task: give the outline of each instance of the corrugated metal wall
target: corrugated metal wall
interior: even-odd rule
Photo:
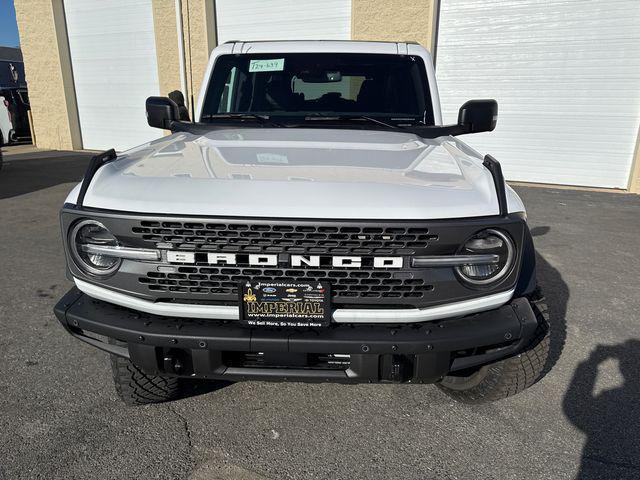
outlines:
[[[466,141],[484,153],[491,153],[501,161],[508,179],[535,182],[622,188],[627,188],[640,119],[640,0],[441,0],[437,58],[437,73],[445,121],[454,122],[459,106],[469,98],[496,98],[499,103],[498,127],[495,132],[465,137]]]
[[[216,19],[219,44],[232,40],[311,40],[315,39],[338,40],[346,40],[351,38],[351,0],[288,0],[216,0]]]

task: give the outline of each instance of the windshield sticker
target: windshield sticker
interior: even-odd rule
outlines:
[[[250,73],[255,72],[284,71],[284,58],[279,59],[257,60],[250,60],[249,71]]]

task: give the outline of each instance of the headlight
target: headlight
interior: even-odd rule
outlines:
[[[92,220],[82,220],[73,227],[69,236],[69,244],[73,260],[80,269],[89,275],[104,276],[112,274],[120,267],[121,259],[116,257],[111,256],[96,252],[97,249],[91,247],[118,247],[118,240],[110,233],[106,227],[99,222]]]
[[[478,256],[482,255],[492,259],[486,263],[476,263],[457,266],[456,270],[461,277],[467,282],[474,285],[485,285],[496,282],[505,277],[511,270],[513,266],[515,257],[515,249],[512,241],[508,235],[500,231],[493,229],[486,229],[476,234],[467,240],[458,253],[458,255]]]

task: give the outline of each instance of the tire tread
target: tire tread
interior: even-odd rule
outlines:
[[[179,396],[181,389],[180,379],[176,377],[170,377],[162,375],[150,375],[145,373],[137,366],[128,359],[111,354],[111,364],[114,383],[116,392],[121,400],[128,405],[139,405],[165,402],[175,399]],[[122,342],[112,341],[114,343],[124,345]]]
[[[484,375],[483,379],[477,384],[467,389],[453,389],[446,386],[447,377],[437,384],[440,389],[452,398],[463,403],[478,404],[500,400],[519,393],[537,382],[544,376],[550,348],[550,326],[548,308],[544,297],[538,288],[530,300],[532,308],[539,322],[539,326],[535,336],[527,349],[515,356],[497,362],[483,368],[474,375]]]

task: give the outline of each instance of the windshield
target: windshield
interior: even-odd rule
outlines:
[[[208,122],[220,117],[239,114],[311,120],[323,117],[344,117],[365,116],[389,122],[415,122],[433,126],[433,116],[424,63],[418,56],[370,54],[295,53],[284,54],[224,55],[217,58],[203,107],[201,121]]]

